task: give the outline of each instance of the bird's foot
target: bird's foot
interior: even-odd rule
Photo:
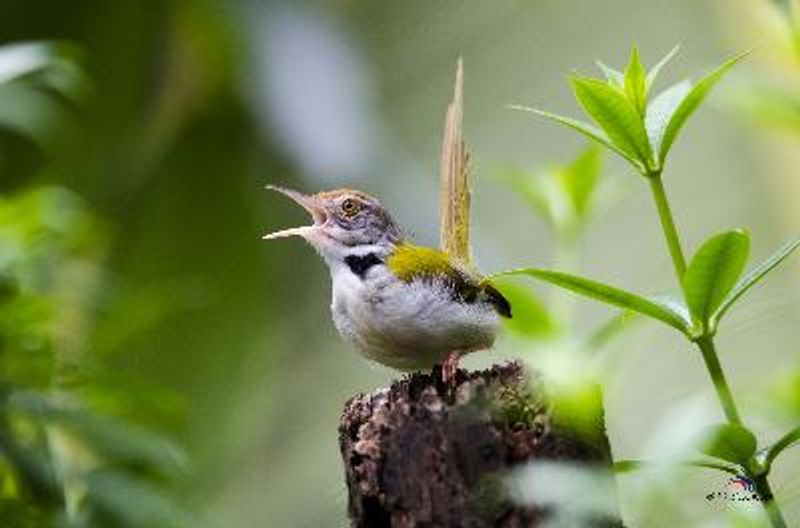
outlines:
[[[442,381],[447,385],[453,385],[455,384],[461,352],[459,351],[452,351],[447,355],[442,364]]]

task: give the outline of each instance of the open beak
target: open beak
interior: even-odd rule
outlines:
[[[269,185],[265,188],[278,192],[287,196],[305,209],[311,214],[313,221],[313,225],[287,229],[271,233],[263,236],[262,239],[268,240],[295,236],[299,236],[308,239],[321,226],[326,222],[327,218],[325,211],[317,197],[313,195],[306,195],[294,190],[277,186]]]

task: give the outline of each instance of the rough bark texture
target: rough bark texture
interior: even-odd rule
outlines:
[[[609,448],[601,413],[591,420],[592,434],[577,434],[573,429],[560,426],[554,410],[544,397],[544,390],[538,378],[527,375],[518,363],[512,363],[470,374],[460,369],[453,387],[443,385],[438,367],[430,374],[413,374],[386,388],[353,397],[346,405],[340,423],[340,442],[349,494],[349,512],[353,526],[358,528],[485,527],[535,527],[543,524],[550,511],[513,505],[505,495],[501,480],[508,469],[527,461],[552,460],[580,462],[607,467],[610,462]],[[609,520],[596,523],[603,526],[621,526],[617,521]]]

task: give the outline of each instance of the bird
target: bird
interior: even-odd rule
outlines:
[[[332,285],[331,313],[334,325],[340,335],[368,359],[397,370],[409,372],[423,370],[441,363],[443,380],[451,384],[457,375],[459,358],[468,353],[488,349],[493,345],[504,318],[511,318],[511,305],[505,297],[468,264],[441,250],[414,244],[405,235],[388,211],[376,198],[358,190],[340,189],[310,194],[270,184],[267,189],[283,194],[305,209],[313,218],[310,225],[281,230],[262,236],[267,240],[299,236],[315,249],[329,269]]]

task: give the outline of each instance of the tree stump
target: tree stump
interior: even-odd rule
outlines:
[[[508,469],[533,460],[568,461],[609,468],[610,452],[601,410],[591,425],[595,433],[587,435],[560,425],[552,406],[545,397],[541,380],[536,376],[529,376],[517,362],[471,373],[459,369],[454,386],[445,386],[438,366],[429,374],[412,374],[386,388],[353,397],[345,406],[339,427],[340,443],[349,495],[349,514],[354,528],[488,527],[533,527],[541,525],[552,512],[546,509],[515,505],[507,496],[503,481]],[[605,518],[596,525],[621,526],[618,520]]]

